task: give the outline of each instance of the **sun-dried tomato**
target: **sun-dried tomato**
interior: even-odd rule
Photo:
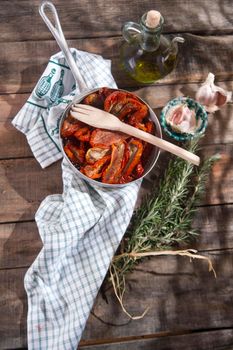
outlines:
[[[132,125],[143,120],[148,114],[148,107],[143,103],[135,96],[133,94],[122,91],[115,91],[106,98],[104,104],[104,110],[113,114],[117,116],[122,121],[125,117],[129,117],[130,123]]]
[[[66,145],[64,146],[64,150],[67,155],[72,162],[76,164],[82,165],[84,163],[85,157],[85,150],[72,143],[71,141],[68,141]]]
[[[91,133],[89,128],[87,127],[83,127],[79,129],[74,133],[74,135],[78,140],[87,142],[91,139],[90,138]]]
[[[149,120],[149,122],[148,120],[145,124],[147,130],[146,131],[151,134],[155,133],[154,132],[154,123],[153,122]]]
[[[127,143],[126,145],[124,155],[122,163],[122,169],[124,169],[124,168],[128,162],[130,157],[130,153],[129,148]]]
[[[100,129],[94,129],[68,115],[64,121],[61,130],[61,136],[64,140],[64,150],[71,161],[86,175],[91,178],[99,180],[106,183],[128,183],[142,176],[144,172],[144,167],[147,162],[151,152],[152,146],[138,139],[133,139],[129,136],[121,133]],[[133,94],[108,88],[100,88],[99,90],[85,97],[80,103],[93,105],[95,107],[100,108],[115,114],[118,118],[135,127],[149,133],[154,133],[154,123],[147,118],[149,114],[149,110],[146,104]]]
[[[97,179],[101,177],[104,166],[110,161],[111,157],[112,156],[108,155],[106,156],[105,156],[100,159],[92,165],[89,165],[89,164],[81,168],[82,173],[83,173],[87,176],[92,179]]]
[[[68,119],[65,119],[62,125],[61,132],[61,136],[64,138],[72,136],[81,126],[81,123],[77,121],[75,123],[71,123]]]
[[[144,172],[144,169],[142,165],[141,161],[136,165],[136,169],[135,167],[137,178],[138,178],[142,176]]]
[[[87,104],[85,105],[89,105],[96,106],[94,105],[98,104],[100,96],[99,96],[98,92],[99,91],[95,92],[91,94],[90,94],[83,99],[82,103]]]
[[[97,91],[87,96],[83,99],[82,103],[89,105],[91,105],[95,107],[103,109],[104,107],[104,101],[107,96],[111,94],[114,90],[104,87],[102,88],[101,88]]]
[[[109,165],[104,171],[102,177],[102,182],[106,183],[113,184],[119,183],[119,180],[121,176],[123,160],[124,156],[125,148],[126,146],[124,140],[120,142],[111,146],[112,147],[111,160]]]
[[[146,132],[147,132],[147,128],[145,124],[143,123],[138,123],[140,122],[136,123],[135,125],[132,125],[137,128]]]
[[[87,163],[92,164],[93,164],[100,159],[107,155],[111,152],[109,147],[92,147],[94,148],[89,148],[89,149],[86,154],[86,159]]]
[[[74,163],[76,163],[76,159],[74,155],[67,144],[64,146],[64,150],[69,159]]]
[[[136,139],[132,139],[128,144],[130,155],[129,159],[123,170],[123,174],[122,175],[126,177],[132,174],[133,171],[135,167],[140,161],[142,154],[143,150],[143,146],[142,142]]]
[[[117,143],[125,139],[129,138],[129,135],[124,134],[122,133],[114,132],[106,130],[99,129],[95,129],[91,134],[90,141],[91,146],[94,147],[109,147],[113,144]]]
[[[99,94],[103,96],[105,98],[107,97],[114,92],[114,90],[106,87],[101,88],[99,90]]]
[[[79,148],[84,151],[86,152],[86,143],[82,141],[80,141],[79,144]]]
[[[110,112],[114,114],[119,112],[126,103],[129,98],[133,99],[137,101],[139,101],[139,99],[134,95],[130,93],[122,91],[114,91],[105,99],[104,106],[104,110]]]
[[[119,184],[123,184],[128,183],[134,180],[133,176],[121,176],[119,180]]]

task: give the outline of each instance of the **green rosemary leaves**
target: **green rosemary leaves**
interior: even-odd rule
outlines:
[[[125,288],[125,277],[144,256],[151,255],[146,253],[171,249],[189,242],[196,237],[197,233],[192,227],[192,222],[199,200],[205,189],[205,184],[212,166],[219,156],[215,155],[204,161],[200,167],[196,167],[189,163],[179,158],[172,159],[169,163],[167,170],[159,186],[156,184],[150,195],[146,196],[140,207],[135,212],[132,218],[131,223],[127,231],[121,247],[121,254],[114,257],[110,268],[110,274],[115,293],[123,308],[122,300]],[[189,151],[196,152],[198,145],[198,141],[192,141],[186,146]]]

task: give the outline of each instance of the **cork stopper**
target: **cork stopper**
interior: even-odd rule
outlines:
[[[148,12],[146,17],[146,21],[145,22],[147,27],[151,28],[155,28],[160,24],[160,20],[161,16],[160,12],[155,10],[151,10],[149,11]]]

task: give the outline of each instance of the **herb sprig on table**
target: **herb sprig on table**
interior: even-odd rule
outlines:
[[[145,197],[142,204],[135,212],[132,218],[131,222],[121,246],[121,254],[114,257],[110,267],[110,278],[116,295],[121,305],[124,312],[131,317],[124,307],[123,302],[123,298],[125,290],[125,277],[144,257],[156,255],[184,255],[192,258],[205,259],[209,261],[209,269],[214,271],[210,260],[206,257],[201,255],[197,255],[195,250],[191,249],[174,251],[173,248],[192,241],[198,234],[192,227],[192,220],[197,209],[197,205],[205,189],[205,184],[212,166],[217,159],[219,159],[219,155],[215,155],[205,160],[200,167],[196,167],[189,163],[179,158],[170,161],[167,169],[162,180],[159,185],[156,183],[150,194]],[[192,152],[197,151],[198,145],[198,140],[189,143],[186,148]],[[142,315],[134,318],[141,318],[147,310]]]

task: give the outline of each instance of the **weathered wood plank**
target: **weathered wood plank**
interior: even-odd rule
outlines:
[[[222,158],[217,162],[216,162],[211,171],[207,186],[205,198],[203,202],[205,204],[211,203],[212,204],[226,203],[224,199],[227,198],[229,199],[228,203],[232,203],[233,193],[233,177],[231,173],[233,170],[233,145],[215,145],[211,146],[207,146],[203,148],[202,155],[208,157],[214,154],[219,154]]]
[[[0,271],[0,306],[1,310],[0,327],[0,349],[12,349],[19,348],[23,347],[27,345],[26,340],[26,329],[27,307],[27,301],[25,291],[23,285],[23,280],[26,270],[27,269],[18,269],[14,270],[4,270]]]
[[[180,48],[180,58],[176,69],[161,81],[162,84],[168,84],[194,82],[202,81],[209,71],[214,72],[218,80],[233,80],[233,63],[229,58],[229,52],[231,52],[233,44],[233,35],[223,36],[205,37],[189,34],[184,34],[186,41]],[[50,41],[35,41],[2,43],[0,54],[0,93],[19,93],[30,92],[36,84],[46,65],[50,56],[59,51],[55,40]],[[122,39],[116,37],[114,38],[101,38],[85,40],[82,39],[69,41],[69,45],[84,50],[101,55],[112,60],[112,68],[113,74],[119,87],[138,87],[140,84],[133,81],[120,69],[119,60],[119,52]],[[15,60],[16,54],[20,58],[16,67]]]
[[[56,193],[61,191],[61,179],[60,162],[44,170],[41,169],[35,159],[29,158],[27,159],[16,159],[0,161],[0,200],[2,204],[0,210],[0,222],[13,222],[18,221],[33,220],[35,212],[41,202],[47,195]],[[203,153],[208,156],[216,153],[220,153],[222,157],[214,167],[211,173],[208,186],[206,197],[201,204],[222,204],[233,203],[233,145],[214,145],[203,147]],[[164,155],[160,155],[158,166],[154,168],[154,172],[158,172],[159,166],[163,164]],[[153,172],[149,175],[153,179]]]
[[[206,262],[200,261],[189,262],[187,258],[181,257],[159,257],[146,261],[139,265],[133,273],[128,277],[127,290],[125,297],[125,304],[130,312],[134,314],[139,314],[149,305],[150,309],[144,319],[130,322],[123,313],[112,292],[107,291],[108,305],[99,293],[92,314],[89,318],[82,340],[94,343],[100,340],[102,342],[118,338],[154,334],[164,332],[183,332],[193,330],[227,328],[232,327],[232,316],[233,310],[232,295],[233,283],[232,279],[233,257],[233,250],[228,251],[212,251],[209,255],[213,261],[218,276],[216,281],[212,273],[209,273]],[[23,279],[26,269],[20,269],[0,270],[0,303],[2,311],[0,321],[0,349],[26,347],[26,318],[27,306],[26,297],[23,287]]]
[[[23,134],[14,128],[11,122],[14,117],[26,101],[28,94],[17,94],[13,95],[4,95],[0,96],[1,111],[0,120],[0,159],[14,158],[23,157],[29,157],[33,156],[29,146],[25,137]]]
[[[18,223],[0,224],[0,269],[9,268],[29,267],[38,254],[42,246],[37,227],[35,222],[16,222]],[[196,248],[200,250],[233,249],[233,205],[221,205],[219,206],[201,207],[199,208],[195,217],[193,225],[200,234],[195,242],[190,243],[188,247]]]
[[[220,205],[218,206],[204,207],[200,207],[197,212],[194,219],[193,226],[200,234],[197,238],[196,242],[190,244],[190,246],[195,247],[199,250],[204,250],[233,248],[233,205]]]
[[[170,349],[175,350],[186,350],[187,348],[190,350],[218,350],[222,349],[229,350],[233,348],[233,329],[226,330],[210,331],[196,332],[193,334],[178,335],[172,336],[150,337],[150,339],[137,339],[129,341],[122,341],[118,343],[104,344],[98,345],[86,346],[81,344],[78,349],[87,350],[150,350],[155,349],[162,350],[166,350]]]
[[[97,316],[90,317],[83,339],[92,342],[118,338],[167,331],[179,331],[204,328],[232,327],[232,282],[233,250],[222,251],[214,251],[210,253],[219,277],[216,282],[203,262],[185,263],[182,258],[164,258],[152,259],[139,266],[129,279],[129,290],[125,302],[131,312],[139,313],[149,304],[151,308],[148,314],[143,320],[129,323],[112,296],[112,292],[108,293],[109,306],[99,294],[93,313]],[[36,210],[44,197],[52,193],[61,192],[61,177],[59,164],[42,171],[34,159],[0,161],[0,257],[0,268],[8,268],[0,271],[0,349],[26,347],[26,318],[27,306],[23,283],[25,268],[8,269],[12,267],[25,267],[30,264],[41,248],[41,242],[34,222],[10,223],[16,221],[32,220]],[[0,4],[1,51],[0,56],[0,93],[30,92],[41,74],[50,55],[58,51],[57,46],[38,14],[39,0],[28,1],[24,0],[7,2],[3,0]],[[71,40],[70,45],[102,55],[113,60],[113,73],[120,87],[132,87],[137,86],[119,70],[118,61],[120,42],[120,26],[127,20],[138,20],[142,13],[155,5],[151,0],[126,3],[122,0],[110,5],[102,0],[70,1],[55,0],[66,35]],[[219,80],[233,80],[233,65],[229,58],[233,42],[233,36],[205,37],[187,34],[185,43],[181,49],[180,63],[174,72],[163,80],[159,84],[171,84],[166,93],[162,92],[163,86],[159,86],[161,97],[160,101],[171,92],[176,83],[201,81],[212,70]],[[233,32],[231,0],[217,0],[213,3],[209,0],[198,0],[191,4],[189,0],[159,1],[156,4],[167,20],[165,32],[183,32],[220,34]],[[232,248],[232,230],[233,224],[232,205],[201,208],[194,223],[203,233],[197,245],[199,250]],[[26,95],[6,95],[2,97],[0,127],[0,158],[30,157],[31,153],[23,135],[14,130],[9,121],[26,99]],[[209,190],[203,204],[232,203],[233,193],[232,145],[206,146],[204,153],[210,155],[217,151],[223,154],[222,160],[215,166],[210,179]],[[139,347],[147,350],[157,346],[163,349],[176,346],[180,349],[186,349],[188,344],[195,344],[195,349],[233,347],[232,330],[219,334],[205,336],[185,335],[180,340],[176,337],[158,342],[154,339],[143,340],[122,344],[100,345],[95,349],[129,349]],[[205,139],[205,144],[218,143],[232,143],[232,105],[229,105],[213,117]],[[126,325],[119,327],[110,325],[106,322]],[[15,19],[16,11],[18,14],[16,26]],[[87,37],[94,38],[89,40],[82,40]],[[90,23],[87,27],[87,17]],[[20,57],[16,64],[16,57]]]
[[[0,269],[4,268],[8,268],[29,267],[34,260],[37,255],[42,247],[42,242],[41,242],[37,227],[35,222],[16,222],[18,223],[2,224],[0,226]]]
[[[0,119],[0,159],[16,158],[21,157],[28,157],[33,155],[24,136],[13,127],[11,123],[13,118],[17,113],[25,102],[29,94],[9,94],[9,95],[0,95],[1,112]],[[183,85],[179,84],[175,85],[161,85],[146,87],[136,91],[137,94],[148,102],[155,111],[158,117],[160,116],[161,108],[172,98],[183,95],[194,97],[195,92],[201,84],[187,84]],[[233,125],[233,104],[228,104],[214,114],[209,116],[209,125],[205,136],[201,142],[206,145],[217,143],[232,143]],[[223,82],[216,83],[220,86],[231,91],[233,90],[233,81]]]
[[[0,215],[0,222],[10,222],[30,220],[34,219],[34,215],[41,202],[47,195],[61,192],[61,177],[60,162],[57,163],[49,167],[45,170],[42,170],[36,160],[32,159],[19,159],[17,160],[13,160],[1,161],[0,168],[0,200],[1,204]]]
[[[124,299],[124,303],[130,313],[137,316],[149,306],[150,308],[144,319],[129,322],[128,317],[123,314],[120,306],[116,304],[116,299],[112,297],[112,292],[106,292],[108,304],[99,295],[95,303],[92,315],[89,318],[83,337],[84,340],[95,339],[114,338],[118,336],[144,335],[158,332],[169,331],[173,332],[187,330],[193,330],[223,327],[232,327],[232,317],[231,317],[233,305],[232,300],[232,280],[233,256],[232,251],[213,251],[209,255],[213,262],[217,275],[216,281],[213,274],[208,272],[208,267],[206,262],[196,261],[190,262],[185,258],[175,258],[167,257],[151,259],[140,264],[128,278],[126,293]]]
[[[165,19],[164,32],[183,32],[228,33],[232,33],[233,29],[232,16],[232,4],[230,0],[196,0],[192,3],[188,0],[172,0],[168,1],[159,0],[155,3],[151,0],[144,1],[140,0],[135,1],[131,0],[126,2],[122,0],[110,3],[102,0],[89,0],[85,1],[71,0],[67,0],[64,2],[60,0],[53,1],[57,8],[65,34],[67,38],[80,38],[113,36],[120,35],[122,25],[127,21],[139,21],[143,13],[156,7],[163,15]],[[28,1],[24,0],[19,1],[13,0],[10,2],[0,1],[0,23],[1,41],[45,40],[51,38],[50,33],[39,15],[38,10],[40,2],[39,0]]]

